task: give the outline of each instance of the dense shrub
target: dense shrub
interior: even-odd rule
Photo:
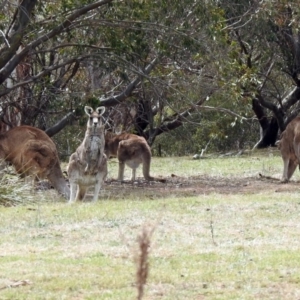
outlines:
[[[158,136],[152,148],[154,155],[159,155],[159,147],[161,150],[161,156],[178,156],[198,154],[208,145],[206,153],[213,152],[224,152],[233,150],[250,149],[255,145],[259,137],[259,127],[256,121],[243,121],[235,120],[231,117],[224,117],[224,115],[216,116],[216,113],[210,113],[203,115],[198,126],[192,123],[188,123],[181,127],[173,131]]]

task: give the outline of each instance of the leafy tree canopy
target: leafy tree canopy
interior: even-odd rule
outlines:
[[[27,0],[19,1],[17,6],[14,2],[4,0],[0,16],[0,98],[2,129],[19,124],[28,124],[42,128],[52,135],[79,118],[85,104],[96,106],[105,105],[107,109],[106,121],[114,131],[127,130],[145,136],[151,145],[160,134],[188,127],[192,138],[199,136],[199,127],[206,123],[210,129],[205,136],[201,136],[205,144],[212,139],[222,139],[229,135],[223,129],[238,126],[241,130],[252,130],[255,123],[262,129],[258,147],[273,145],[278,135],[299,111],[299,71],[300,51],[298,39],[299,35],[299,7],[296,1],[279,0],[275,1],[197,1],[193,0],[175,1],[166,0],[146,1],[141,0],[121,1],[108,0],[96,1],[49,1]]]

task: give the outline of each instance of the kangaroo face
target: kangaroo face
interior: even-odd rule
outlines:
[[[85,111],[88,116],[89,116],[87,124],[88,129],[89,128],[98,128],[102,126],[102,122],[101,117],[105,111],[105,107],[99,107],[95,110],[92,108],[88,106],[85,106]]]

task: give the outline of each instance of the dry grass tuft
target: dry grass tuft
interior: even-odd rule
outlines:
[[[39,181],[38,183],[34,182],[33,178],[31,177],[20,178],[20,177],[15,171],[12,167],[8,167],[5,171],[3,175],[0,180],[0,206],[9,207],[32,204],[37,203],[48,201],[53,199],[52,195],[54,190],[51,190],[51,186],[48,181]],[[57,196],[54,197],[57,198]]]
[[[137,265],[136,282],[138,293],[137,299],[140,300],[143,298],[144,292],[144,287],[147,281],[149,270],[149,253],[151,238],[153,234],[155,228],[154,227],[150,228],[150,229],[144,226],[142,232],[138,237],[139,250],[139,254],[137,260]]]
[[[7,280],[5,283],[1,284],[0,285],[0,290],[6,289],[9,288],[9,289],[11,288],[15,288],[28,285],[33,284],[28,280]]]
[[[1,179],[0,184],[0,205],[3,206],[7,207],[14,206],[22,204],[25,199],[27,202],[33,199],[32,194],[32,186],[21,181],[20,180],[18,176],[14,175],[6,175]]]

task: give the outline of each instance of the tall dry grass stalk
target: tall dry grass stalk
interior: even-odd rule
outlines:
[[[144,288],[147,281],[148,276],[149,272],[149,256],[151,237],[154,231],[155,227],[149,228],[148,228],[144,225],[142,232],[138,237],[139,253],[138,252],[137,263],[136,284],[138,292],[137,299],[137,300],[141,300],[143,298],[144,292]]]

